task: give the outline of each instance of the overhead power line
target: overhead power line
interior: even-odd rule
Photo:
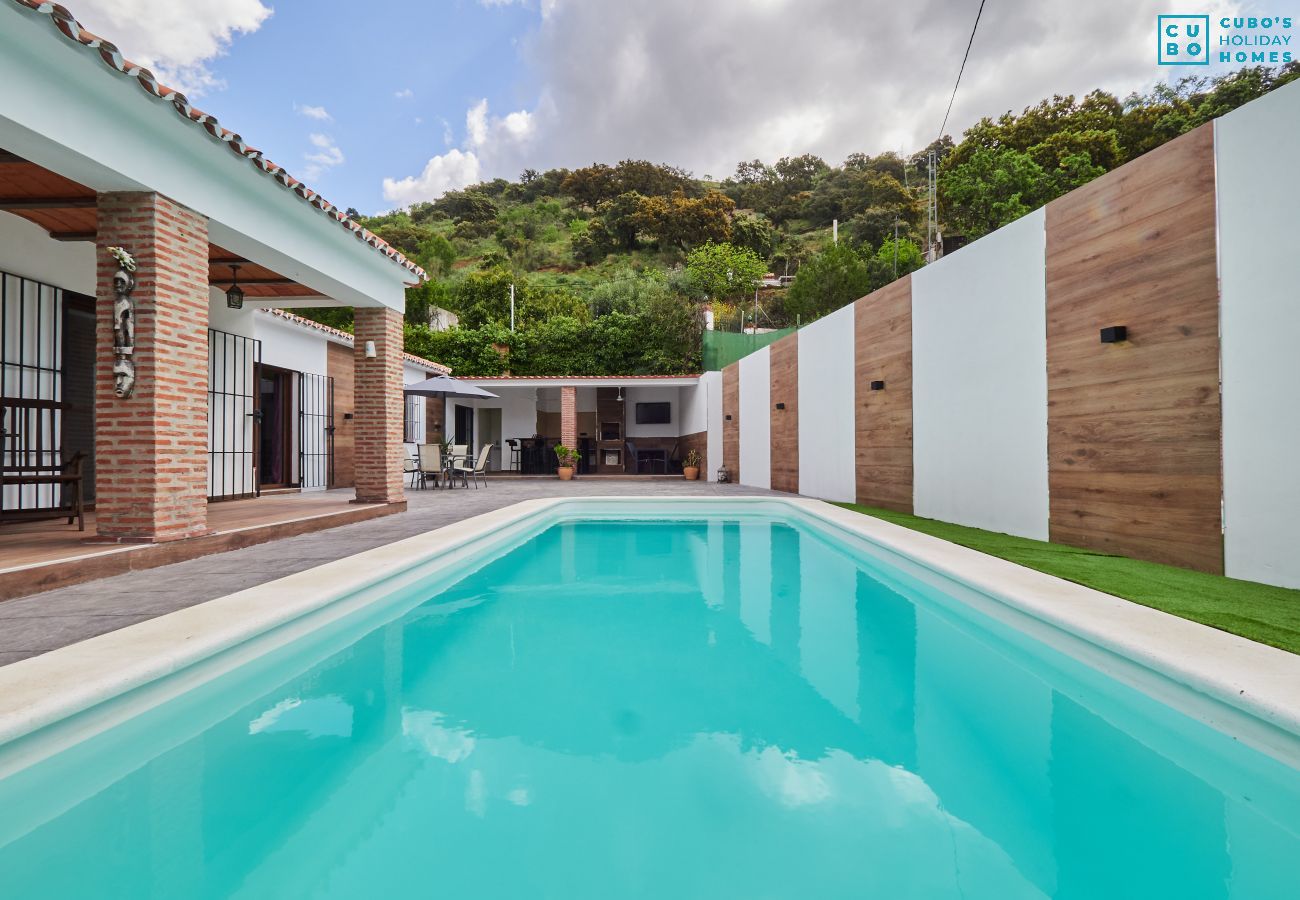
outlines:
[[[938,139],[942,139],[950,113],[954,103],[964,70],[983,11],[985,0],[981,1],[957,78],[951,98],[938,135]]]

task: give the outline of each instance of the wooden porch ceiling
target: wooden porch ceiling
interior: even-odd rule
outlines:
[[[52,239],[66,241],[94,241],[97,233],[97,200],[95,191],[7,151],[0,150],[0,211],[9,212],[36,224],[47,231]],[[248,298],[288,298],[318,296],[318,291],[289,279],[266,267],[246,260],[214,244],[209,244],[209,283],[224,290],[231,282],[231,263],[239,264],[238,280]]]

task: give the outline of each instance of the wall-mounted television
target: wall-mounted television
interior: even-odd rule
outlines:
[[[637,402],[635,406],[635,421],[637,425],[666,424],[671,424],[671,402]]]

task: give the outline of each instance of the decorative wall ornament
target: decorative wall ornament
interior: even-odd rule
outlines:
[[[132,395],[136,379],[133,357],[135,339],[134,304],[131,294],[136,284],[134,276],[137,266],[129,252],[120,247],[110,247],[107,252],[117,261],[119,268],[113,277],[114,303],[114,361],[112,370],[114,378],[116,396],[125,399]]]

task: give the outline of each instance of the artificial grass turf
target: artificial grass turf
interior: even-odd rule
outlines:
[[[1300,653],[1300,590],[1276,587],[994,532],[856,504],[841,503],[836,505],[906,527],[1128,600],[1295,653]]]

